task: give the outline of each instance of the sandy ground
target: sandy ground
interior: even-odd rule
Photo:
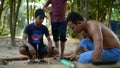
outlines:
[[[20,48],[18,47],[22,45],[21,38],[16,38],[16,41],[17,47],[11,47],[10,44],[10,37],[2,36],[0,36],[0,58],[14,57],[17,57],[22,56],[24,55],[20,55],[18,49]],[[79,40],[77,39],[68,38],[66,44],[65,49],[65,53],[68,53],[74,51],[76,47],[78,44]],[[47,44],[46,38],[45,40],[44,38],[44,43]],[[54,42],[53,45],[54,47]]]
[[[0,68],[68,68],[68,67],[62,64],[61,63],[54,60],[52,59],[54,58],[49,58],[50,62],[50,64],[45,63],[47,64],[27,64],[27,61],[14,61],[10,62],[6,65],[0,65]],[[20,47],[22,45],[21,40],[21,38],[17,38],[16,41],[16,42],[18,46],[18,47],[8,47],[10,46],[10,38],[5,36],[0,36],[0,58],[4,58],[19,57],[24,55],[20,55],[18,50],[19,45]],[[107,65],[97,66],[90,64],[81,64],[76,61],[72,62],[75,63],[77,67],[78,68],[120,68],[120,63],[118,63],[114,65]],[[71,38],[67,38],[67,40],[65,48],[65,53],[69,53],[75,50],[76,46],[79,45],[79,40]],[[44,41],[45,39],[45,43],[47,43],[45,38]],[[47,57],[46,60],[48,59]],[[53,45],[54,47],[54,44]]]

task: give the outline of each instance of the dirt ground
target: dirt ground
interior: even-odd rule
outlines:
[[[54,60],[52,59],[54,58],[49,58],[50,64],[45,63],[47,64],[27,64],[27,61],[14,61],[10,62],[6,65],[1,65],[0,63],[0,68],[68,68],[68,67],[62,64],[61,63]],[[7,58],[18,57],[22,56],[21,57],[24,55],[20,55],[18,49],[18,48],[21,44],[22,46],[21,38],[16,38],[16,42],[18,46],[18,47],[10,47],[10,37],[2,36],[0,36],[0,58]],[[120,63],[114,64],[116,65],[107,65],[97,66],[90,64],[81,64],[76,61],[72,62],[75,63],[77,67],[78,68],[120,68]],[[67,39],[67,40],[65,48],[65,53],[69,53],[75,50],[76,46],[79,45],[79,40],[78,39],[68,38]],[[46,42],[47,44],[46,39],[43,39],[45,40],[45,44]],[[47,57],[46,60],[48,59]],[[54,44],[53,45],[54,47]]]
[[[0,36],[0,58],[14,57],[17,57],[22,56],[24,55],[20,55],[18,49],[20,48],[18,47],[22,45],[21,38],[16,38],[16,43],[17,47],[11,47],[10,41],[11,43],[10,38],[11,37],[4,36]],[[79,40],[78,39],[68,38],[66,44],[65,49],[65,53],[69,53],[75,50],[75,49],[78,44]],[[44,43],[47,44],[46,38],[44,38]],[[54,47],[54,42],[53,45]],[[52,38],[52,37],[51,36],[51,38]]]

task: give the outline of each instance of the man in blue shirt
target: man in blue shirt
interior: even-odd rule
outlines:
[[[35,56],[37,56],[39,58],[44,58],[44,57],[49,55],[50,56],[56,55],[58,52],[58,50],[56,48],[52,47],[52,43],[51,39],[49,35],[48,28],[46,26],[42,25],[42,23],[44,19],[45,15],[43,10],[41,9],[37,9],[35,13],[35,22],[32,23],[27,25],[24,30],[24,32],[23,36],[22,41],[24,45],[25,46],[21,46],[19,50],[22,55],[26,55],[29,56],[30,60],[31,59]],[[45,45],[43,41],[43,36],[45,35],[48,41],[47,47],[46,45]]]

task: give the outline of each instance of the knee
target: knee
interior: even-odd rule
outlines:
[[[54,55],[59,54],[58,48],[54,48]]]
[[[21,47],[20,49],[19,47],[19,53],[23,55],[27,54],[26,53],[26,52],[25,48]]]
[[[86,54],[80,54],[78,61],[79,62],[83,64],[87,64],[90,63],[91,58],[90,57],[85,55]]]
[[[55,55],[59,54],[58,48],[54,48],[51,52],[51,55],[55,56]]]

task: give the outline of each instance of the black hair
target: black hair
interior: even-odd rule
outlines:
[[[43,18],[45,17],[45,14],[43,9],[37,9],[35,12],[35,17],[38,17],[39,16]]]
[[[70,21],[74,23],[75,24],[77,24],[77,21],[84,21],[84,20],[82,16],[76,12],[70,12],[67,17],[66,20],[67,22]]]

